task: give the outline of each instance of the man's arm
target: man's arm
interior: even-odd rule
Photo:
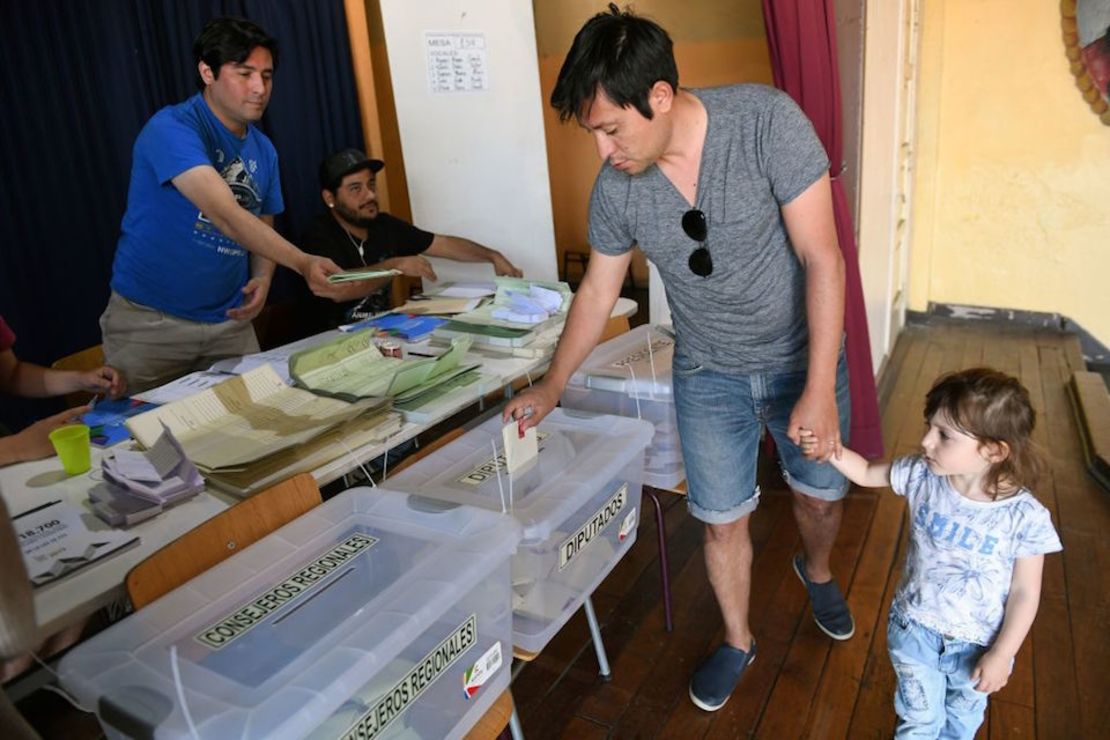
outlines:
[[[240,207],[230,189],[211,165],[197,165],[172,178],[173,185],[187,198],[225,235],[251,252],[301,273],[315,295],[330,297],[335,293],[334,286],[327,282],[327,276],[341,270],[329,259],[305,253],[282,237],[261,219]]]
[[[508,402],[503,412],[503,420],[522,417],[531,409],[531,416],[521,421],[521,430],[534,426],[555,407],[564,388],[570,377],[597,343],[620,293],[631,258],[631,251],[617,256],[604,255],[592,249],[586,273],[572,303],[563,332],[548,371],[540,382],[523,391]]]
[[[429,247],[424,253],[429,256],[440,257],[465,262],[490,262],[493,266],[497,275],[502,276],[521,277],[523,273],[503,256],[500,252],[464,238],[437,234]]]
[[[80,416],[90,411],[90,406],[86,405],[72,408],[36,422],[16,434],[0,437],[0,467],[14,463],[42,459],[56,454],[48,435],[55,429],[65,425],[80,422]]]
[[[251,277],[242,289],[244,296],[243,302],[237,307],[227,311],[227,317],[238,320],[250,320],[257,316],[265,306],[268,292],[272,284],[272,279],[276,266],[275,262],[256,253],[251,253]],[[259,217],[262,222],[272,229],[274,225],[274,217],[270,215],[264,215]]]
[[[791,415],[787,431],[793,442],[799,443],[801,429],[808,429],[816,435],[819,446],[813,456],[823,461],[841,450],[835,392],[837,363],[843,328],[844,296],[844,265],[838,243],[828,174],[824,174],[791,202],[782,207],[784,222],[792,244],[806,274],[806,309],[809,334],[809,348],[806,386]]]

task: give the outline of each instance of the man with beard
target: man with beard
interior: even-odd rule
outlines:
[[[497,275],[519,277],[523,274],[499,252],[463,238],[427,232],[378,209],[375,174],[384,167],[384,163],[356,149],[346,149],[328,156],[320,165],[321,196],[328,210],[318,215],[302,242],[306,251],[329,258],[345,270],[367,266],[382,269],[396,269],[406,276],[435,279],[436,275],[425,255],[467,262],[491,262]],[[309,328],[315,333],[389,309],[391,277],[343,283],[330,301],[313,296]]]

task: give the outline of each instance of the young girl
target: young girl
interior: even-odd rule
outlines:
[[[829,462],[859,486],[889,487],[907,499],[911,530],[903,574],[889,614],[888,647],[897,678],[895,708],[898,718],[896,737],[972,738],[982,722],[988,695],[1007,684],[1014,657],[1031,626],[1038,608],[1044,554],[1063,549],[1048,512],[1029,491],[1039,466],[1030,440],[1035,418],[1026,389],[1015,379],[992,369],[976,368],[940,377],[926,396],[925,415],[927,428],[919,454],[896,459],[891,463],[869,462],[848,448]],[[812,454],[817,443],[811,433],[802,432],[802,449]]]

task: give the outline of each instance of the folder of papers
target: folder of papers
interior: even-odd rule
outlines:
[[[205,474],[223,470],[243,470],[252,463],[270,455],[296,447],[362,414],[389,406],[387,399],[374,399],[352,403],[320,396],[305,390],[287,386],[272,367],[265,365],[183,399],[128,419],[127,425],[138,442],[148,449],[156,443],[165,425],[180,443],[187,457]]]
[[[379,278],[390,277],[402,274],[400,270],[393,269],[387,270],[361,269],[357,269],[332,274],[327,277],[328,282],[333,284],[374,279]]]

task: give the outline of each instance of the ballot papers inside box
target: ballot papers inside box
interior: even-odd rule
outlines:
[[[459,737],[466,733],[508,685],[511,659],[510,557],[520,536],[519,525],[508,518],[470,507],[430,506],[407,495],[380,489],[352,489],[330,500],[74,649],[60,664],[61,683],[85,706],[94,707],[108,736],[193,737],[190,720],[199,738],[410,737]]]
[[[645,453],[644,483],[657,488],[673,489],[686,478],[678,437],[676,413],[672,391],[672,363],[674,340],[668,333],[650,325],[643,325],[597,346],[582,364],[567,384],[562,397],[562,406],[569,408],[642,419],[653,424],[655,430],[653,438]]]
[[[643,452],[652,434],[652,425],[638,420],[555,409],[538,425],[538,456],[511,475],[506,472],[501,439],[502,421],[494,417],[387,481],[389,486],[453,505],[471,505],[511,514],[523,527],[523,538],[512,561],[514,645],[528,652],[540,651],[628,550],[636,538],[642,485]]]

